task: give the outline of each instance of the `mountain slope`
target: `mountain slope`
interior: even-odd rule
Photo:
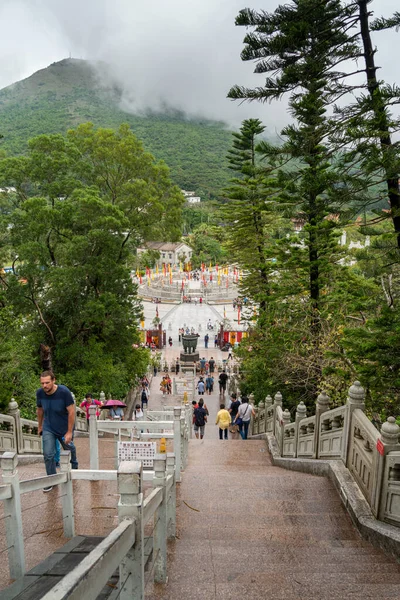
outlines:
[[[222,123],[204,120],[189,120],[180,112],[169,112],[165,114],[151,113],[139,117],[119,109],[120,91],[115,87],[106,86],[98,77],[99,65],[96,70],[85,60],[65,59],[35,73],[31,77],[0,90],[0,133],[4,136],[1,145],[7,152],[13,154],[26,152],[28,139],[43,133],[65,133],[67,129],[89,120],[97,126],[114,128],[124,122],[129,124],[137,136],[157,159],[162,159],[169,165],[174,181],[184,189],[193,189],[205,197],[215,197],[227,182],[230,176],[225,156],[231,145],[231,134]]]

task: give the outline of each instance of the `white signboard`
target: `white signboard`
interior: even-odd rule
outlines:
[[[140,460],[144,467],[153,467],[153,462],[156,452],[156,442],[118,442],[118,459],[119,463],[122,461],[129,461]]]

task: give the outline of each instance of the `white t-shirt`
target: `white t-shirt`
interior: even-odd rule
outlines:
[[[144,415],[143,411],[142,410],[138,411],[135,410],[134,415],[134,420],[139,420],[139,421],[143,419]]]
[[[252,413],[253,407],[250,403],[242,404],[239,406],[238,413],[238,417],[242,418],[243,421],[250,421],[250,420]]]

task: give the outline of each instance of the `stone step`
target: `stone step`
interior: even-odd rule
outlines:
[[[179,537],[169,550],[169,583],[161,588],[149,587],[146,592],[147,600],[171,600],[185,596],[193,600],[230,600],[246,598],[253,600],[339,600],[348,599],[355,600],[400,598],[400,566],[394,559],[362,539],[354,527],[331,482],[325,478],[273,467],[264,440],[229,440],[207,439],[207,428],[203,440],[191,439],[189,446],[189,463],[179,487],[177,528]]]

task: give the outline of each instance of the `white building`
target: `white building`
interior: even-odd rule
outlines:
[[[190,246],[182,242],[173,243],[169,242],[148,242],[143,246],[138,248],[137,251],[138,255],[150,250],[154,250],[160,253],[160,259],[156,262],[161,268],[163,264],[179,265],[182,261],[182,264],[190,262],[193,250]]]

